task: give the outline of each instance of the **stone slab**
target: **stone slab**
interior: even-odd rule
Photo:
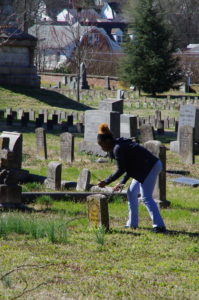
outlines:
[[[199,184],[199,179],[188,177],[180,177],[170,180],[174,183],[181,184],[179,185],[184,185],[192,187],[197,187]]]

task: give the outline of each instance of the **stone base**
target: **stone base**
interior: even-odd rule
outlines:
[[[15,185],[11,185],[1,184],[0,187],[0,203],[3,204],[8,203],[17,204],[21,203],[21,198],[22,190],[21,186]]]
[[[37,76],[35,67],[19,67],[5,66],[1,66],[0,69],[0,84],[3,85],[12,85],[29,86],[31,87],[40,88],[40,78],[41,77]]]
[[[84,152],[88,154],[91,154],[99,156],[106,157],[108,156],[107,152],[104,152],[101,148],[97,143],[93,143],[84,141],[80,143],[79,143],[78,147],[78,151],[80,152]]]

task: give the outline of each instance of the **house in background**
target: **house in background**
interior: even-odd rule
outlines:
[[[122,51],[120,46],[110,38],[104,29],[93,26],[82,26],[78,23],[71,26],[55,24],[56,25],[48,24],[38,24],[33,26],[29,29],[29,33],[30,33],[38,39],[37,57],[36,61],[38,69],[42,71],[46,70],[51,71],[60,67],[64,64],[70,63],[73,61],[75,50],[77,49],[77,45],[80,41],[80,50],[82,54],[81,60],[85,63],[87,67],[93,62],[95,67],[97,63],[109,62],[111,56],[121,54]]]

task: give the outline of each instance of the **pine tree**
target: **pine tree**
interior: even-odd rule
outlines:
[[[124,46],[124,51],[125,55],[121,67],[122,73],[121,78],[125,81],[129,82],[137,88],[153,95],[166,91],[173,87],[176,82],[180,79],[180,70],[178,60],[174,55],[175,49],[174,43],[171,32],[164,22],[163,14],[159,12],[155,6],[155,0],[139,0],[136,9],[134,17],[134,22],[132,22],[133,36],[132,40],[128,38]]]

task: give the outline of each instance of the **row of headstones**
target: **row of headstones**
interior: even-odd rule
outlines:
[[[64,111],[55,111],[49,114],[47,110],[40,110],[37,115],[34,110],[30,109],[27,113],[22,109],[17,110],[19,111],[14,111],[10,108],[6,109],[6,113],[1,110],[0,113],[0,120],[4,120],[5,116],[6,126],[19,125],[25,127],[33,125],[35,127],[46,126],[47,130],[52,130],[57,128],[67,132],[67,128],[73,132],[83,132],[84,114],[79,115],[75,112],[69,114]],[[20,123],[16,122],[15,123],[16,119],[20,121]],[[77,122],[79,118],[81,121]],[[76,121],[76,124],[73,122]]]

